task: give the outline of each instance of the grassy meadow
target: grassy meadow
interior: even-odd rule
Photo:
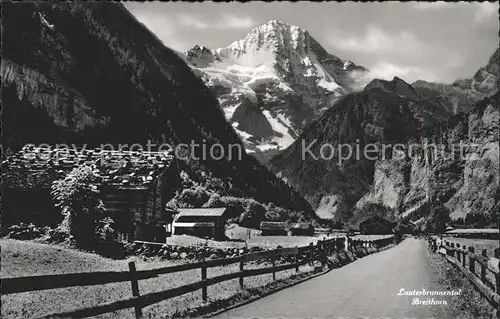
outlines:
[[[128,271],[128,262],[134,259],[138,270],[156,268],[177,264],[180,262],[156,260],[143,261],[138,257],[126,260],[114,260],[105,258],[98,255],[74,250],[67,248],[33,242],[4,239],[0,241],[2,258],[1,263],[1,278],[97,271]],[[41,316],[53,313],[69,311],[124,299],[132,296],[129,281],[98,286],[78,287],[19,293],[2,296],[2,318],[28,318]],[[145,318],[167,318],[176,317],[179,313],[207,305],[201,300],[201,290],[177,297],[146,307],[143,311]],[[241,294],[246,291],[265,286],[272,283],[272,274],[266,274],[260,276],[245,278],[245,291],[241,290],[237,279],[224,282],[208,287],[208,303],[216,303]],[[191,270],[177,273],[162,275],[158,277],[140,281],[139,286],[141,294],[156,292],[198,281],[201,279],[201,270]],[[209,268],[206,276],[211,277],[240,270],[239,265],[235,264],[228,266]],[[95,318],[134,318],[134,309],[126,309],[116,312],[102,315]],[[276,280],[284,280],[296,274],[294,269],[277,273]],[[301,265],[299,274],[311,272],[311,267]],[[264,265],[247,264],[246,268],[264,267]]]

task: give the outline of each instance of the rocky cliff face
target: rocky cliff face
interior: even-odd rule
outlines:
[[[386,91],[377,87],[372,89],[348,95],[340,100],[319,119],[307,126],[299,139],[287,149],[272,159],[271,163],[274,171],[301,192],[317,210],[317,214],[323,218],[346,220],[350,218],[350,210],[360,198],[367,192],[374,181],[374,160],[379,156],[391,157],[389,150],[383,151],[383,144],[392,145],[406,142],[417,137],[419,122],[414,115],[415,109],[419,109],[416,101]],[[369,151],[365,156],[365,147]],[[372,146],[374,151],[369,150]]]
[[[218,97],[227,119],[230,121],[249,151],[262,160],[289,146],[299,135],[306,124],[329,108],[340,97],[360,86],[351,75],[355,72],[363,73],[366,69],[330,54],[304,29],[275,20],[255,28],[248,33],[244,39],[236,41],[227,47],[213,50],[196,45],[185,54],[186,60],[192,64],[193,68]],[[253,114],[247,118],[241,114]]]
[[[142,25],[120,4],[101,2],[43,2],[21,3],[3,2],[2,7],[2,61],[0,69],[2,84],[2,145],[7,154],[28,143],[47,143],[86,144],[89,148],[106,143],[131,145],[135,143],[147,147],[148,141],[154,144],[205,143],[208,149],[213,144],[222,144],[225,156],[222,160],[200,159],[186,162],[187,166],[201,166],[204,171],[224,181],[223,192],[254,198],[262,202],[269,202],[303,211],[310,211],[309,204],[250,156],[231,153],[230,145],[241,145],[241,140],[226,120],[217,99],[179,55],[166,47],[146,28]],[[198,147],[197,158],[201,155]]]
[[[311,203],[321,218],[336,219],[349,222],[362,220],[365,208],[375,204],[394,212],[398,218],[408,218],[414,220],[428,215],[433,208],[444,206],[450,210],[453,220],[481,214],[491,223],[495,205],[499,203],[498,112],[498,93],[474,104],[469,111],[454,115],[444,100],[431,98],[396,77],[393,81],[373,80],[360,92],[352,93],[341,99],[319,119],[306,127],[299,139],[286,150],[273,158],[270,163],[274,171],[301,192]],[[323,159],[318,155],[332,145],[337,152],[340,145],[351,145],[351,149],[355,149],[357,143],[362,151],[367,144],[374,144],[379,151],[378,157],[369,159],[365,156],[338,161],[339,154]],[[382,143],[389,146],[387,153],[380,152]],[[313,159],[308,150],[320,159]]]
[[[363,91],[370,91],[377,88],[383,91],[409,100],[409,106],[413,115],[419,122],[422,127],[430,126],[443,121],[447,119],[454,114],[453,111],[449,110],[447,101],[428,97],[422,94],[416,89],[414,87],[398,77],[394,77],[392,81],[388,81],[379,79],[375,79],[370,82],[364,87]]]
[[[449,209],[451,220],[468,218],[466,216],[483,215],[491,223],[500,199],[499,176],[499,114],[498,93],[490,98],[481,101],[468,113],[458,115],[441,124],[424,131],[419,142],[422,146],[408,158],[401,160],[381,161],[377,163],[374,175],[374,182],[370,189],[356,204],[356,208],[360,209],[368,203],[380,204],[396,210],[403,217],[415,220],[427,214],[431,208],[443,205]],[[430,147],[423,153],[424,142],[445,146],[445,148],[436,152]]]

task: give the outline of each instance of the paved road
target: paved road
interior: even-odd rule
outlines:
[[[276,293],[254,302],[219,315],[213,318],[340,318],[437,318],[442,319],[453,318],[451,312],[452,298],[460,298],[460,296],[420,296],[421,301],[432,298],[436,300],[446,300],[449,305],[412,305],[412,300],[417,296],[398,296],[400,289],[410,290],[419,289],[448,291],[449,290],[438,283],[428,260],[427,243],[423,240],[407,239],[397,246],[382,252],[367,256],[336,270]]]

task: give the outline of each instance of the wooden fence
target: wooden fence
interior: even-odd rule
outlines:
[[[495,308],[499,308],[500,300],[499,255],[499,248],[495,249],[493,255],[496,257],[488,257],[488,252],[485,248],[479,253],[475,251],[475,247],[470,247],[452,240],[435,237],[429,238],[429,244],[433,251],[443,254],[448,261],[456,266],[473,284],[480,292]]]
[[[136,318],[142,318],[142,308],[175,297],[196,291],[201,291],[203,301],[207,300],[207,287],[227,280],[238,279],[240,287],[244,288],[244,278],[272,273],[275,281],[277,272],[292,269],[298,272],[299,267],[308,263],[312,265],[313,261],[320,261],[324,267],[328,256],[346,250],[368,254],[367,247],[380,247],[393,242],[394,238],[385,238],[377,240],[367,241],[347,240],[343,237],[325,240],[319,240],[316,245],[312,243],[308,246],[278,249],[246,254],[230,258],[210,260],[165,267],[149,270],[137,270],[134,262],[129,262],[129,271],[115,272],[96,272],[35,276],[12,278],[2,278],[1,293],[6,294],[81,286],[91,286],[122,282],[131,282],[132,297],[127,299],[68,312],[46,315],[39,318],[85,318],[129,308],[134,308]],[[157,292],[141,295],[138,286],[138,281],[155,277],[165,274],[187,271],[200,268],[201,276],[201,281]],[[240,271],[207,278],[207,268],[230,265],[238,262]],[[244,269],[247,261],[270,260],[272,266],[254,269]],[[275,263],[281,258],[289,261],[281,265]]]

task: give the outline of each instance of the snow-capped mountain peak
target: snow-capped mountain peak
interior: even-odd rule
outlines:
[[[196,45],[186,53],[186,58],[191,64],[194,70],[216,94],[227,117],[235,129],[246,143],[250,152],[267,152],[288,147],[298,136],[304,126],[332,105],[340,97],[353,90],[351,71],[366,71],[349,60],[345,61],[329,53],[305,30],[297,26],[278,20],[272,20],[251,30],[242,39],[232,42],[227,48],[209,49],[203,46]]]

